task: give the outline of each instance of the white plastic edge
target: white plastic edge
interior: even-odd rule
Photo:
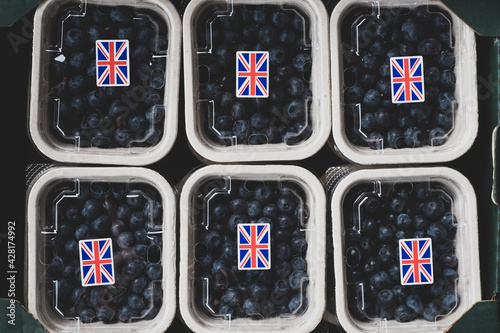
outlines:
[[[478,113],[476,67],[476,44],[474,31],[438,0],[413,1],[403,0],[386,0],[382,2],[372,1],[342,0],[334,9],[330,21],[330,29],[332,93],[332,131],[334,143],[338,149],[339,155],[355,163],[367,165],[398,164],[434,163],[451,161],[461,156],[468,151],[473,144],[477,135],[478,127]],[[345,12],[351,5],[379,3],[381,7],[401,7],[413,5],[433,5],[447,10],[452,19],[452,23],[456,37],[460,37],[455,42],[455,54],[456,60],[455,71],[457,84],[455,94],[458,104],[455,121],[455,127],[447,140],[442,146],[432,147],[428,146],[419,148],[385,149],[381,152],[365,147],[359,147],[352,144],[345,135],[343,112],[342,80],[341,69],[342,63],[340,47],[340,34],[342,18]]]
[[[307,236],[308,244],[307,258],[308,266],[308,274],[316,281],[308,286],[308,292],[312,293],[308,303],[309,307],[303,314],[292,319],[282,319],[279,323],[279,327],[274,326],[277,322],[271,318],[269,319],[258,320],[239,318],[229,323],[229,330],[247,332],[282,331],[301,333],[313,330],[320,322],[326,306],[326,262],[324,258],[326,247],[326,235],[324,231],[326,227],[326,197],[322,186],[317,177],[307,170],[297,166],[277,165],[210,165],[197,170],[188,177],[182,187],[180,197],[180,245],[179,282],[179,304],[180,314],[183,320],[190,329],[196,332],[219,332],[225,328],[222,320],[205,321],[201,318],[194,316],[191,310],[190,283],[192,277],[189,254],[190,236],[190,204],[191,192],[199,185],[201,180],[211,177],[232,176],[247,176],[251,179],[266,180],[272,181],[291,176],[299,180],[307,193],[314,196],[315,201],[311,202],[310,211],[314,213],[314,230],[312,234]]]
[[[89,148],[61,150],[55,148],[54,144],[45,140],[45,134],[39,131],[39,123],[43,121],[40,116],[40,76],[42,71],[40,56],[42,52],[43,26],[42,17],[49,6],[56,1],[64,3],[68,0],[45,0],[37,7],[34,17],[32,62],[30,91],[28,131],[32,141],[39,151],[50,159],[58,162],[141,166],[151,164],[168,154],[175,142],[178,130],[178,104],[179,96],[182,30],[181,25],[181,19],[173,4],[167,1],[153,0],[144,0],[137,2],[130,0],[124,2],[117,0],[80,0],[91,4],[144,6],[144,4],[157,6],[163,10],[163,14],[167,17],[167,24],[169,28],[169,44],[165,82],[164,103],[166,109],[164,123],[164,130],[163,137],[157,145],[147,148],[140,147],[104,149],[96,148]]]
[[[41,175],[28,189],[26,205],[26,219],[27,267],[25,271],[27,284],[27,308],[40,323],[48,330],[60,332],[93,332],[98,331],[121,332],[132,329],[136,332],[162,333],[170,326],[175,316],[177,303],[176,294],[176,233],[176,199],[173,188],[160,174],[149,169],[137,167],[113,167],[93,168],[71,167],[56,167]],[[112,324],[95,323],[78,325],[77,320],[65,320],[54,312],[50,322],[43,320],[51,314],[41,315],[38,311],[39,277],[36,270],[38,255],[29,255],[38,253],[37,226],[39,220],[38,211],[39,200],[44,194],[43,189],[52,182],[63,179],[107,180],[109,181],[127,179],[142,180],[151,182],[162,196],[162,206],[167,208],[163,210],[163,231],[162,236],[163,244],[162,255],[163,277],[163,302],[156,317],[151,320],[145,320],[132,323]]]
[[[409,168],[363,169],[355,171],[344,178],[337,186],[331,197],[332,228],[334,251],[335,291],[335,302],[338,318],[341,325],[347,332],[406,332],[435,333],[442,332],[457,320],[476,302],[481,300],[481,291],[478,236],[478,221],[476,195],[472,186],[468,179],[456,170],[446,167],[432,167],[428,168]],[[459,261],[458,272],[460,277],[457,287],[461,297],[459,306],[450,314],[435,322],[431,322],[421,319],[406,323],[399,323],[394,320],[386,321],[381,320],[365,322],[358,321],[352,318],[347,307],[347,302],[345,288],[345,269],[343,253],[343,220],[342,207],[344,196],[351,187],[359,182],[386,181],[411,181],[420,178],[430,178],[434,181],[439,181],[449,185],[449,189],[459,192],[464,196],[453,197],[456,216],[461,226],[456,236],[467,238],[457,240],[457,255],[464,254],[466,258],[458,257]],[[383,321],[385,326],[380,327]]]
[[[323,3],[318,0],[287,0],[286,5],[297,5],[303,8],[307,6],[309,15],[313,14],[321,19],[314,24],[319,28],[316,42],[317,46],[313,52],[313,61],[320,63],[313,74],[315,83],[313,100],[318,102],[313,112],[315,121],[318,125],[310,138],[303,143],[291,146],[283,144],[268,144],[260,146],[242,145],[227,147],[212,146],[205,142],[197,130],[195,113],[197,108],[195,98],[196,84],[194,67],[196,54],[192,37],[196,11],[199,5],[206,3],[206,0],[193,0],[187,6],[183,16],[184,86],[185,92],[185,125],[188,141],[197,154],[209,161],[222,163],[231,162],[271,161],[301,160],[313,155],[323,147],[331,133],[331,114],[330,73],[330,61],[328,15]],[[278,5],[285,4],[280,0],[256,0],[251,4],[274,4]],[[246,0],[222,0],[229,3],[244,4]]]

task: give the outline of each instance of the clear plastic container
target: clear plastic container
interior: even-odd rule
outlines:
[[[335,8],[331,17],[332,72],[333,130],[333,140],[340,155],[353,162],[360,164],[392,164],[445,162],[458,158],[468,150],[474,142],[478,128],[478,118],[475,38],[474,31],[439,1],[431,0],[421,1],[391,0],[362,2],[351,0],[342,0]]]
[[[178,106],[180,77],[181,19],[175,8],[170,2],[154,0],[141,1],[91,0],[45,0],[37,7],[34,20],[33,49],[28,128],[33,143],[42,154],[54,161],[75,163],[145,165],[153,163],[167,154],[173,146],[177,135]]]
[[[476,197],[473,188],[467,179],[457,171],[444,167],[432,168],[366,169],[354,170],[339,181],[333,192],[331,202],[333,229],[334,256],[337,316],[342,327],[348,332],[443,332],[464,314],[473,304],[481,299]]]
[[[116,332],[130,331],[139,332],[163,332],[170,326],[176,311],[176,239],[175,235],[176,213],[175,195],[172,188],[166,180],[154,171],[141,168],[98,168],[54,167],[38,175],[29,187],[27,198],[27,222],[26,239],[27,243],[26,302],[28,310],[50,332],[94,332],[100,330]]]
[[[190,330],[198,332],[213,332],[223,330],[309,332],[319,324],[325,309],[325,239],[325,194],[318,179],[305,169],[293,166],[257,166],[213,165],[196,170],[183,181],[180,202],[180,262],[179,299],[180,315]],[[250,245],[261,247],[253,253],[245,247]]]
[[[197,0],[189,2],[183,17],[184,76],[187,138],[194,151],[203,159],[216,162],[226,162],[299,160],[311,156],[324,146],[331,131],[329,54],[328,17],[324,4],[317,0],[299,1],[256,1],[228,0],[206,1]]]

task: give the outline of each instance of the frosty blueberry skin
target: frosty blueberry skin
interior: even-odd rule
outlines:
[[[438,107],[439,94],[446,94],[450,100],[455,100],[454,96],[456,79],[454,68],[455,61],[451,20],[446,12],[436,7],[424,5],[404,10],[397,8],[383,8],[379,19],[370,15],[370,10],[361,7],[345,18],[342,24],[343,38],[347,45],[353,41],[351,50],[345,48],[344,52],[357,51],[355,55],[344,59],[343,65],[345,90],[344,99],[346,114],[345,130],[350,141],[356,145],[367,146],[373,149],[382,149],[382,144],[378,145],[372,143],[375,137],[383,143],[384,148],[400,149],[405,147],[416,148],[429,145],[436,146],[444,144],[447,136],[452,130],[453,123],[441,121],[445,118],[452,118],[456,103],[444,110]],[[389,61],[391,57],[423,55],[425,101],[420,103],[392,104],[391,99],[390,80]],[[371,125],[368,116],[381,110],[388,110],[388,117],[382,123]],[[358,103],[360,113],[349,106]],[[364,23],[360,23],[363,15],[367,17]],[[368,82],[366,76],[373,76]],[[352,73],[357,73],[353,81]]]
[[[283,142],[291,144],[306,140],[311,133],[304,128],[312,126],[306,114],[308,101],[313,97],[308,83],[313,61],[310,48],[307,44],[309,20],[299,11],[285,10],[277,5],[256,6],[235,4],[231,15],[222,15],[212,22],[206,34],[210,43],[211,52],[199,55],[199,99],[213,101],[214,115],[201,115],[205,120],[204,129],[212,140],[229,145],[232,140],[219,140],[224,138],[229,139],[234,136],[239,144],[257,145]],[[236,83],[235,72],[237,51],[269,51],[269,98],[236,98]],[[301,111],[287,112],[291,108],[287,103],[298,104],[294,109]],[[200,33],[199,42],[203,47],[205,34]]]
[[[198,252],[194,252],[197,259],[194,267],[196,279],[208,281],[211,292],[207,304],[203,303],[206,285],[198,284],[194,291],[198,302],[198,307],[202,310],[210,308],[218,315],[231,315],[231,320],[252,315],[267,318],[304,312],[307,308],[307,296],[304,303],[299,302],[302,298],[293,297],[299,294],[303,295],[307,293],[308,277],[306,259],[307,243],[304,232],[300,230],[300,225],[307,225],[307,207],[303,206],[301,188],[292,183],[286,183],[232,180],[232,193],[218,195],[211,200],[209,216],[204,218],[202,213],[196,218],[208,224],[208,228],[198,230],[196,235]],[[236,227],[240,223],[269,223],[271,228],[271,270],[238,270],[237,261]],[[200,192],[201,197],[209,194]],[[208,188],[206,184],[200,188]]]
[[[80,182],[80,194],[76,198],[67,197],[57,203],[57,213],[58,231],[55,236],[47,239],[47,245],[53,249],[53,254],[47,253],[50,259],[43,277],[49,291],[52,284],[57,284],[58,295],[53,295],[53,306],[65,318],[81,317],[84,324],[100,321],[107,323],[131,323],[132,316],[135,320],[154,319],[155,313],[149,313],[153,308],[156,312],[162,305],[162,284],[163,270],[161,262],[150,262],[160,260],[161,248],[153,245],[161,245],[161,238],[148,236],[148,231],[153,231],[162,225],[162,208],[160,195],[153,187],[144,184],[135,188],[135,193],[145,193],[141,200],[131,200],[132,192],[127,192],[127,186],[122,183],[100,183]],[[82,287],[80,272],[78,240],[108,238],[112,239],[115,277],[115,283],[111,285]],[[132,225],[131,220],[136,212],[142,213],[143,209],[148,217]],[[154,298],[149,295],[152,289],[159,295]],[[59,194],[56,188],[50,195],[55,197]],[[154,211],[151,203],[156,203]]]
[[[360,320],[368,320],[374,318],[380,318],[402,322],[412,321],[416,319],[435,319],[434,311],[445,316],[459,304],[459,296],[455,288],[455,282],[459,277],[457,271],[459,263],[453,246],[458,222],[451,210],[452,204],[448,195],[430,189],[440,186],[427,182],[397,182],[400,190],[396,189],[390,184],[383,184],[380,190],[381,195],[369,194],[373,189],[373,184],[359,185],[352,188],[346,198],[344,208],[346,213],[344,223],[346,230],[359,235],[353,238],[349,232],[345,237],[346,259],[346,272],[348,287],[348,304],[351,315]],[[401,285],[398,242],[400,238],[428,238],[433,241],[433,268],[437,286],[441,286],[438,292],[435,285],[409,286]],[[352,207],[365,195],[368,199],[360,207],[364,212],[361,222]],[[455,299],[449,296],[449,302],[456,301],[453,307],[448,304],[443,308],[441,300],[447,293],[456,295]],[[364,295],[364,302],[360,303],[354,300],[362,288]],[[457,223],[447,223],[451,219]],[[428,311],[424,316],[424,306]],[[409,194],[405,189],[412,188]]]

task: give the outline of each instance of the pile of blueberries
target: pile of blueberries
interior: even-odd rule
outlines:
[[[378,149],[387,148],[398,149],[406,147],[438,146],[444,144],[447,136],[454,126],[454,111],[457,103],[454,95],[456,80],[454,69],[455,58],[450,20],[443,11],[438,8],[424,5],[412,9],[404,8],[381,9],[380,15],[373,15],[367,10],[358,9],[343,21],[342,42],[350,47],[344,48],[343,57],[345,120],[345,129],[347,137],[353,144]],[[425,102],[392,104],[391,93],[390,57],[416,56],[423,56]]]
[[[206,124],[207,136],[222,145],[240,144],[259,145],[269,143],[277,143],[296,144],[309,138],[311,134],[311,122],[308,111],[312,93],[309,85],[312,63],[311,52],[308,40],[308,19],[301,15],[299,10],[283,8],[277,5],[234,5],[231,14],[221,15],[211,22],[206,32],[200,32],[198,44],[200,49],[207,45],[207,50],[199,55],[199,65],[200,99],[212,101],[212,110],[200,116]],[[269,96],[265,98],[236,98],[236,51],[269,51],[269,79],[268,86]],[[201,16],[199,22],[211,19]]]
[[[457,221],[452,211],[450,198],[443,190],[432,190],[440,188],[438,183],[430,182],[406,183],[402,182],[394,184],[384,184],[378,194],[371,192],[363,184],[353,188],[344,205],[344,211],[349,212],[344,221],[345,229],[345,264],[348,287],[348,305],[351,315],[358,320],[365,320],[374,318],[393,319],[399,322],[406,322],[421,318],[430,321],[439,320],[438,316],[449,314],[459,305],[460,298],[455,285],[459,277],[457,272],[458,260],[455,253],[454,242],[457,229]],[[434,281],[432,284],[405,286],[401,284],[399,256],[399,239],[431,238]],[[355,207],[359,207],[362,214],[358,214]]]
[[[161,285],[162,273],[161,255],[162,243],[161,233],[150,233],[161,229],[163,210],[159,193],[151,185],[140,184],[132,189],[121,183],[92,183],[82,182],[77,197],[72,194],[59,200],[60,194],[69,190],[72,186],[54,189],[53,196],[57,202],[57,215],[49,219],[57,222],[56,235],[48,236],[46,245],[53,250],[47,254],[49,262],[44,271],[43,278],[54,308],[64,317],[77,318],[84,324],[99,321],[106,323],[122,322],[126,323],[154,318],[162,305],[163,293]],[[112,243],[115,283],[110,285],[82,287],[79,257],[79,240],[94,239],[111,238]]]
[[[249,317],[256,319],[302,314],[308,308],[308,300],[306,296],[309,279],[305,257],[308,245],[303,228],[307,223],[307,207],[302,200],[304,196],[301,188],[294,183],[260,182],[232,180],[231,192],[214,196],[210,199],[209,216],[204,219],[202,211],[195,217],[197,221],[204,221],[205,226],[197,230],[196,237],[198,245],[195,249],[195,273],[198,283],[195,290],[199,308],[209,315],[212,311],[226,319]],[[237,229],[239,223],[269,223],[271,234],[271,268],[267,270],[238,270]],[[208,288],[209,299],[203,304],[206,288]],[[208,281],[208,285],[204,285],[202,281]],[[200,197],[208,194],[201,192]]]
[[[121,6],[111,7],[88,4],[84,15],[71,13],[61,24],[53,26],[52,30],[62,35],[62,41],[59,41],[60,52],[55,52],[50,61],[50,95],[54,101],[56,134],[71,140],[78,138],[81,147],[115,148],[120,147],[147,147],[155,145],[161,140],[164,128],[163,123],[165,114],[164,97],[167,41],[165,23],[148,12],[138,13],[131,7]],[[130,86],[97,87],[96,79],[96,40],[118,40],[129,40]]]

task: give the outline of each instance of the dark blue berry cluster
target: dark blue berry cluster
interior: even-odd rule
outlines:
[[[311,134],[311,122],[308,111],[312,93],[309,85],[312,63],[309,41],[309,20],[300,14],[300,10],[285,9],[276,5],[234,5],[232,13],[227,15],[221,15],[211,22],[209,31],[200,34],[198,44],[203,45],[209,44],[209,51],[199,55],[199,87],[201,100],[213,100],[213,111],[200,115],[207,133],[214,141],[224,145],[232,145],[235,137],[237,143],[256,145],[271,143],[280,143],[293,144],[306,140]],[[269,51],[269,96],[265,98],[236,98],[236,51]],[[203,14],[199,19],[200,23],[210,19],[211,12]]]
[[[55,52],[50,61],[50,94],[54,101],[55,117],[54,122],[56,135],[62,139],[78,139],[81,147],[113,148],[120,147],[148,147],[156,144],[162,139],[165,110],[163,106],[166,63],[165,56],[167,48],[166,25],[152,13],[144,11],[139,12],[131,7],[123,6],[109,7],[89,4],[85,13],[77,15],[70,11],[64,10],[60,16],[70,15],[61,22],[54,22],[53,31],[60,31],[59,52]],[[129,40],[130,76],[130,85],[98,87],[96,80],[96,40]],[[49,117],[54,113],[48,111]]]
[[[379,194],[373,193],[373,189],[361,184],[354,187],[349,193],[344,204],[345,218],[344,222],[345,228],[345,268],[348,286],[348,305],[351,315],[359,320],[370,318],[380,318],[405,322],[420,318],[430,321],[438,320],[439,316],[448,314],[461,302],[455,284],[459,277],[457,272],[458,260],[455,251],[454,241],[457,229],[457,221],[451,209],[452,201],[445,191],[430,188],[443,188],[437,183],[422,182],[416,183],[403,182],[394,184],[383,184]],[[415,285],[401,285],[399,254],[399,239],[430,238],[432,242],[432,251],[434,280],[433,284]]]
[[[162,305],[163,297],[161,282],[163,270],[161,260],[162,239],[161,234],[150,232],[161,230],[163,210],[159,193],[152,186],[141,184],[133,189],[121,183],[90,183],[82,182],[78,196],[69,195],[60,199],[60,195],[66,187],[54,189],[51,195],[57,203],[54,216],[49,219],[57,221],[56,235],[47,238],[46,244],[51,250],[46,255],[49,262],[45,269],[43,277],[53,300],[53,307],[65,317],[74,318],[78,317],[82,323],[101,321],[105,323],[126,322],[153,319]],[[82,287],[79,257],[79,240],[111,238],[112,242],[115,280],[113,285]]]
[[[308,245],[303,228],[307,222],[307,206],[301,201],[304,197],[302,189],[294,183],[285,183],[233,180],[231,186],[231,192],[213,197],[210,201],[209,217],[204,220],[206,226],[196,232],[197,247],[195,249],[195,275],[199,283],[195,289],[196,297],[202,310],[212,309],[217,315],[230,315],[231,319],[242,317],[267,318],[288,314],[299,315],[307,309],[308,301],[306,296],[309,279],[307,265],[305,258]],[[237,229],[239,223],[269,223],[271,232],[271,268],[267,270],[238,270]],[[203,304],[206,288],[208,287],[209,299]],[[200,192],[199,198],[203,198],[208,193]],[[197,220],[203,220],[203,214],[199,214]],[[205,184],[202,188],[207,189],[211,186]],[[203,284],[206,279],[208,286]]]
[[[397,149],[407,147],[438,146],[444,144],[447,136],[454,126],[454,111],[456,100],[454,95],[456,80],[454,69],[455,59],[451,21],[442,9],[424,5],[412,9],[402,8],[382,9],[379,15],[370,15],[370,10],[357,8],[355,12],[346,16],[342,26],[342,41],[349,46],[343,50],[343,71],[346,135],[353,144],[377,149],[388,148]],[[392,104],[391,87],[390,57],[423,56],[425,102]]]

